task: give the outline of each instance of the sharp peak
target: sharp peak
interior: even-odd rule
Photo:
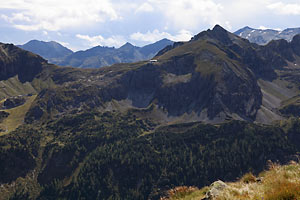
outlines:
[[[252,28],[248,26],[244,26],[246,27],[241,28],[234,32],[234,33],[238,35],[243,32],[248,30],[252,30],[250,31],[254,30],[258,30],[259,29]]]
[[[241,29],[249,29],[254,30],[254,28],[247,26],[246,26]]]
[[[121,50],[121,48],[132,47],[136,47],[134,45],[128,42],[125,43],[125,44],[120,47]]]
[[[212,31],[222,31],[229,32],[227,30],[218,24],[217,24],[213,27]]]
[[[129,42],[127,42],[122,46],[135,46]]]
[[[225,40],[229,41],[228,40],[229,34],[232,34],[229,32],[221,26],[217,24],[217,25],[214,26],[213,29],[209,29],[206,31],[201,32],[193,37],[191,40],[192,41],[194,41],[203,38],[207,38],[207,37],[215,39],[224,41]]]
[[[167,38],[163,38],[163,39],[157,41],[157,42],[164,41],[171,41],[171,40]]]

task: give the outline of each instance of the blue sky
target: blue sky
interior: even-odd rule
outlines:
[[[141,46],[166,38],[177,41],[184,41],[189,40],[192,36],[217,24],[219,24],[228,30],[232,32],[247,25],[254,28],[264,28],[283,29],[293,27],[300,27],[300,4],[299,0],[198,0],[86,0],[0,0],[0,42],[19,44],[23,44],[32,39],[36,39],[46,41],[55,41],[59,42],[73,50],[83,50],[98,45],[119,47],[128,41],[134,45]]]

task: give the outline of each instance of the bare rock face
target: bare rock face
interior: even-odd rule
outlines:
[[[209,191],[206,194],[205,198],[202,200],[214,200],[223,192],[226,187],[228,187],[227,184],[220,180],[218,181],[217,181],[211,184],[210,187]]]
[[[0,123],[6,118],[9,116],[9,113],[4,111],[0,111]]]
[[[196,55],[181,55],[183,56],[174,57],[167,62],[161,64],[155,65],[148,64],[136,70],[130,71],[122,77],[119,81],[120,86],[119,91],[123,93],[128,93],[122,96],[132,101],[132,105],[138,108],[146,108],[153,103],[166,112],[169,117],[177,117],[186,114],[195,113],[199,115],[205,110],[207,114],[206,118],[211,121],[223,112],[229,116],[233,113],[237,113],[242,119],[253,120],[256,114],[256,110],[261,106],[261,93],[254,76],[250,71],[246,69],[239,72],[234,72],[233,65],[224,61],[221,64],[221,71],[205,76],[200,72],[197,71],[197,60]],[[112,98],[117,99],[117,97]]]
[[[31,53],[23,50],[11,44],[4,44],[0,43],[0,80],[5,80],[14,76],[18,75],[19,80],[23,83],[28,81],[32,81],[35,76],[42,71],[42,64],[48,62],[41,57]]]
[[[9,109],[17,107],[23,105],[26,101],[24,97],[11,97],[13,98],[9,98],[4,101],[3,106],[4,109]]]

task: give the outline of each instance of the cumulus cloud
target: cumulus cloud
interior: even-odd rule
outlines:
[[[155,30],[151,32],[149,31],[146,33],[142,33],[138,32],[131,34],[130,39],[138,41],[149,42],[151,42],[152,43],[165,38],[169,39],[173,41],[187,41],[191,39],[192,35],[192,33],[186,30],[183,30],[179,31],[179,33],[175,35],[172,35],[166,32],[160,32],[159,30],[155,29]]]
[[[198,27],[202,23],[206,23],[212,26],[222,21],[221,12],[222,14],[223,6],[220,4],[216,3],[212,0],[171,0],[173,1],[167,0],[148,0],[148,2],[163,14],[167,21],[171,22],[173,26],[182,29],[194,29]]]
[[[12,13],[11,16],[6,15],[2,14],[1,17],[3,19],[8,22],[13,23],[17,21],[31,22],[29,21],[31,21],[29,17],[26,16],[22,13]]]
[[[118,47],[119,47],[126,43],[125,39],[121,36],[112,36],[108,38],[104,38],[104,37],[100,35],[96,36],[92,36],[77,34],[76,37],[80,39],[84,40],[88,42],[88,46],[92,47],[100,45],[101,46],[106,46],[113,47],[111,46]]]
[[[8,15],[1,14],[1,18],[13,24],[15,28],[28,31],[39,30],[57,31],[65,28],[85,25],[91,23],[99,22],[103,22],[107,20],[115,20],[120,19],[120,17],[114,8],[112,3],[108,0],[63,0],[65,1],[57,0],[42,0],[44,1],[36,0],[26,1],[14,0],[5,1],[0,3],[0,9],[4,9],[13,10],[12,14]]]
[[[277,3],[273,3],[267,6],[269,9],[274,11],[279,14],[284,15],[300,15],[300,3],[291,3],[275,2]]]
[[[146,2],[147,3],[144,3],[141,5],[136,9],[135,13],[139,13],[142,12],[140,13],[149,12],[155,11],[154,10],[153,6]]]
[[[282,31],[282,29],[278,28],[271,28],[263,26],[259,26],[258,29],[265,30],[272,29],[273,30]]]

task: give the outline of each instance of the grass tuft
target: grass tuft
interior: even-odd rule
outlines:
[[[268,191],[266,191],[265,198],[263,199],[270,200],[296,200],[300,199],[300,185],[299,183],[291,182],[287,180],[284,180],[275,182],[272,188]]]
[[[235,182],[227,183],[227,187],[219,194],[216,200],[300,200],[300,164],[293,161],[288,164],[282,166],[276,163],[268,162],[268,170],[264,171],[259,174],[259,180],[251,173],[246,173],[239,181]],[[200,190],[196,189],[190,193],[186,193],[182,192],[165,199],[176,200],[182,200],[203,199],[205,196],[205,191],[207,191],[211,188],[206,187]]]
[[[250,172],[248,173],[246,173],[241,179],[241,181],[248,184],[248,183],[252,183],[256,182],[256,177]]]

